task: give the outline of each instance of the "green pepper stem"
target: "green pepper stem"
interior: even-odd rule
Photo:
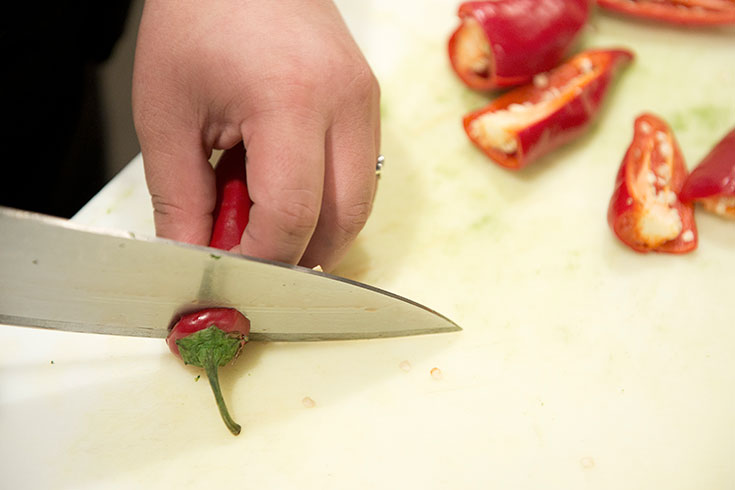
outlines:
[[[241,426],[234,421],[231,417],[228,410],[221,391],[218,375],[218,363],[211,354],[204,359],[203,366],[207,375],[221,416],[225,424],[233,435],[238,435],[241,430]]]
[[[222,418],[230,431],[235,435],[240,433],[241,427],[232,420],[226,407],[221,391],[218,376],[218,366],[223,366],[237,356],[245,341],[244,336],[241,332],[225,332],[214,325],[210,327],[200,330],[176,340],[182,360],[187,364],[197,366],[205,369]]]

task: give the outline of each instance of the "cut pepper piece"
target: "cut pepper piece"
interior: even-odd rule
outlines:
[[[680,194],[680,199],[684,202],[696,201],[701,203],[706,210],[728,218],[735,219],[735,129],[733,129],[716,145],[690,174],[684,184]]]
[[[536,75],[532,83],[514,89],[496,99],[485,107],[466,115],[463,120],[464,128],[471,141],[496,163],[510,169],[519,169],[560,146],[580,136],[594,120],[608,91],[611,82],[620,68],[628,64],[633,58],[633,53],[623,49],[589,50],[581,53],[549,72]]]
[[[550,70],[562,61],[588,19],[590,7],[588,0],[498,0],[465,2],[460,5],[458,15],[462,22],[449,39],[448,48],[450,61],[454,70],[467,86],[476,90],[491,90],[496,88],[520,85],[529,82],[535,74]]]
[[[635,120],[633,140],[626,153],[619,170],[608,210],[608,222],[615,235],[625,244],[637,252],[647,252],[652,251],[677,254],[690,252],[697,248],[698,239],[692,204],[681,203],[678,196],[687,177],[687,170],[679,147],[671,130],[663,120],[652,114],[643,114]]]
[[[735,1],[731,0],[597,0],[597,4],[604,9],[621,13],[630,16],[683,25],[697,25],[701,26],[735,24]]]

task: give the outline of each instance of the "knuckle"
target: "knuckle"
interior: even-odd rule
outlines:
[[[320,199],[312,193],[308,191],[303,190],[301,191],[291,191],[280,200],[274,209],[276,221],[280,230],[287,236],[298,238],[309,235],[315,228],[318,220],[320,208]]]
[[[158,194],[153,194],[151,197],[151,201],[154,213],[159,219],[168,221],[174,219],[178,216],[184,214],[184,209],[179,205],[169,200]]]
[[[206,244],[211,227],[211,215],[204,210],[187,207],[154,194],[151,198],[153,210],[153,217],[157,236],[192,243]]]
[[[337,216],[336,224],[339,230],[347,236],[355,236],[363,229],[371,213],[372,203],[368,201],[361,201],[350,206],[345,209],[345,212]]]
[[[356,102],[361,104],[374,98],[379,92],[379,86],[376,78],[369,65],[362,62],[358,62],[350,65],[348,69],[343,69],[339,71],[339,93],[348,100]]]
[[[378,83],[376,78],[369,66],[365,64],[360,64],[354,69],[352,80],[352,85],[355,91],[366,95],[374,93],[378,87]]]

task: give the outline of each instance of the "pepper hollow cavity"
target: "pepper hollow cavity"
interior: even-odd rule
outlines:
[[[623,49],[596,49],[582,52],[550,72],[536,75],[532,83],[516,88],[494,100],[488,105],[465,116],[463,120],[464,129],[472,142],[497,164],[510,169],[520,169],[560,146],[569,142],[582,135],[596,118],[617,72],[634,58],[633,52]]]
[[[620,166],[608,209],[608,222],[615,235],[626,245],[635,251],[644,253],[651,251],[678,254],[690,252],[696,249],[698,240],[692,204],[682,203],[678,196],[687,177],[687,171],[681,151],[668,125],[660,118],[652,114],[641,114],[635,121],[633,139]]]

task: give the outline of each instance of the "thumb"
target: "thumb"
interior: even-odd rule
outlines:
[[[160,237],[200,245],[208,245],[212,228],[212,213],[214,209],[216,196],[214,172],[204,151],[198,143],[200,138],[181,138],[167,141],[165,147],[159,142],[141,145],[146,180],[152,201],[156,234]]]

